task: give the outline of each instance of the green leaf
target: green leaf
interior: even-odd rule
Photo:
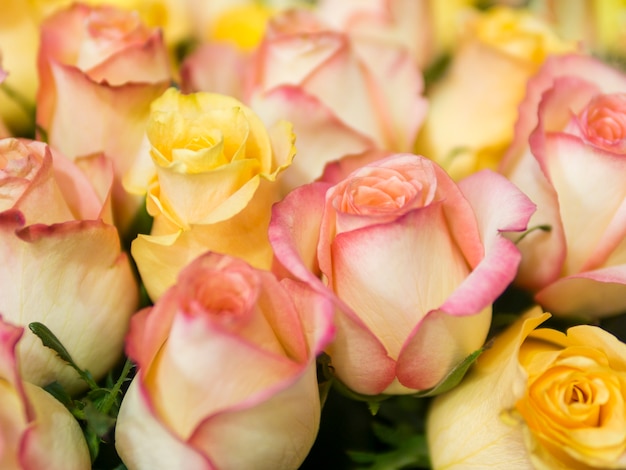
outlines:
[[[396,448],[386,452],[371,453],[347,451],[350,458],[357,463],[370,463],[371,465],[364,467],[359,467],[360,470],[398,470],[409,467],[430,467],[426,437],[422,434],[416,434],[396,443]]]
[[[470,367],[484,351],[489,346],[486,346],[475,351],[469,355],[454,368],[450,371],[446,377],[433,388],[411,395],[417,397],[430,397],[444,393],[450,390],[460,383],[463,378]]]
[[[55,351],[59,357],[74,369],[84,381],[88,384],[91,389],[99,388],[89,371],[84,371],[75,363],[70,354],[60,341],[44,324],[37,322],[33,322],[28,325],[30,330],[42,341],[43,345]]]

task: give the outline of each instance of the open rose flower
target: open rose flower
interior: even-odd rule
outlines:
[[[520,259],[520,253],[510,241],[499,235],[500,230],[523,230],[535,206],[503,177],[491,172],[481,172],[456,185],[441,168],[426,158],[409,154],[397,154],[358,169],[334,186],[320,182],[297,188],[275,207],[269,235],[277,258],[276,271],[306,281],[336,302],[336,339],[328,349],[336,374],[349,388],[364,394],[407,393],[432,389],[468,355],[482,346],[490,324],[492,303],[513,279]]]
[[[207,93],[184,95],[172,88],[153,103],[147,133],[150,144],[147,166],[139,166],[136,191],[147,191],[147,210],[155,218],[151,234],[138,236],[133,242],[131,251],[150,297],[155,300],[174,282],[179,271],[193,259],[209,249],[243,258],[257,268],[271,267],[272,253],[267,234],[272,204],[278,200],[279,192],[276,180],[280,172],[290,164],[295,152],[294,136],[288,123],[281,121],[268,130],[252,111],[234,98],[222,95]]]
[[[0,316],[0,380],[2,384],[0,391],[0,467],[7,469],[30,470],[48,469],[53,470],[86,470],[91,468],[89,452],[81,430],[77,422],[69,411],[49,393],[38,387],[22,380],[20,373],[20,363],[16,349],[24,328],[14,326],[3,321]]]
[[[469,18],[466,23],[464,32],[446,75],[433,88],[429,95],[429,112],[417,140],[416,150],[439,163],[456,180],[485,168],[495,169],[513,138],[513,127],[517,117],[517,109],[523,99],[528,79],[534,75],[548,56],[574,51],[574,45],[560,40],[548,25],[526,11],[499,7]]]
[[[171,77],[168,54],[160,30],[145,26],[137,13],[106,6],[93,7],[82,4],[75,4],[54,14],[41,24],[41,45],[38,58],[39,88],[37,95],[37,124],[45,131],[48,143],[72,159],[101,151],[114,161],[115,177],[113,200],[118,226],[125,229],[139,206],[139,199],[129,197],[121,186],[122,179],[133,163],[142,144],[151,101],[158,97],[169,85]]]
[[[270,19],[264,39],[255,51],[251,63],[245,64],[245,82],[237,87],[245,91],[242,100],[248,105],[269,125],[282,118],[293,123],[298,140],[298,157],[282,177],[281,184],[285,192],[299,185],[310,182],[321,176],[327,162],[376,148],[394,151],[410,151],[426,111],[426,102],[422,96],[423,82],[419,68],[404,48],[374,41],[353,41],[349,35],[325,25],[310,10],[289,10]],[[187,73],[196,77],[204,76],[210,79],[206,87],[198,80],[193,88],[206,90],[216,82],[226,82],[215,78],[219,71],[202,74],[192,69],[205,68],[212,63],[205,55],[199,55],[187,63]],[[231,57],[230,62],[239,63]]]
[[[176,468],[213,470],[231,468],[278,469],[297,469],[309,451],[316,437],[320,416],[320,406],[316,375],[315,357],[329,340],[333,332],[330,303],[301,282],[288,280],[278,281],[271,272],[255,269],[241,260],[215,253],[207,253],[198,258],[182,271],[176,284],[167,291],[154,306],[139,313],[133,318],[127,342],[127,353],[140,367],[122,403],[116,427],[116,448],[129,469],[167,469]]]
[[[434,400],[428,417],[427,428],[431,460],[435,469],[497,468],[506,461],[506,467],[514,470],[542,468],[593,469],[617,469],[626,467],[626,345],[600,327],[583,325],[570,328],[566,334],[552,329],[534,329],[548,317],[537,309],[528,314],[495,340],[494,344],[480,357],[470,373],[458,387]]]
[[[626,76],[597,60],[582,56],[566,56],[549,60],[536,77],[529,82],[528,93],[520,108],[520,116],[516,126],[516,137],[503,162],[501,171],[539,206],[529,225],[550,227],[550,231],[536,230],[518,244],[523,256],[517,283],[534,292],[536,301],[553,314],[568,314],[604,316],[626,311],[626,261],[624,257],[626,226],[624,211],[626,201]]]
[[[136,308],[138,291],[128,257],[121,251],[118,230],[113,226],[109,201],[112,173],[110,162],[101,156],[79,159],[80,168],[62,155],[54,154],[45,143],[8,138],[0,141],[0,311],[8,321],[24,326],[32,322],[43,322],[62,342],[79,365],[87,369],[98,379],[114,365],[122,353],[123,341],[130,317]],[[35,335],[28,330],[17,348],[25,380],[44,386],[57,379],[72,392],[85,385],[74,371],[51,350],[43,346]],[[98,175],[96,188],[90,184],[86,174]]]

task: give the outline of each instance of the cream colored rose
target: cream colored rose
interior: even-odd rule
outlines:
[[[0,140],[0,313],[9,321],[24,327],[31,322],[42,322],[56,334],[79,365],[89,370],[98,381],[120,358],[128,322],[137,307],[138,289],[127,255],[121,251],[119,234],[111,222],[110,194],[113,175],[110,161],[99,155],[81,159],[75,164],[40,142],[9,138]],[[27,381],[43,386],[57,380],[73,393],[86,386],[75,372],[30,331],[26,331],[18,349],[22,374]],[[98,186],[92,186],[86,174],[97,176]]]
[[[279,198],[278,189],[274,182],[281,171],[290,164],[295,152],[290,124],[282,121],[269,131],[252,111],[234,98],[218,94],[202,93],[184,95],[173,88],[153,103],[147,133],[150,147],[147,166],[138,167],[127,181],[127,186],[141,192],[143,181],[147,182],[147,209],[154,219],[151,235],[141,235],[133,242],[132,252],[147,290],[153,300],[172,284],[181,268],[204,251],[211,250],[244,258],[256,267],[270,268],[272,253],[267,236],[271,205]]]
[[[624,468],[626,464],[626,345],[599,327],[584,325],[570,328],[566,334],[552,329],[533,329],[549,316],[535,310],[519,321],[496,340],[492,347],[481,356],[468,376],[456,389],[436,399],[430,411],[427,429],[433,468],[457,469],[496,467],[506,461],[509,469],[597,469]]]

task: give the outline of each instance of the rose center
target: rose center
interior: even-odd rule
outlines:
[[[617,94],[610,94],[600,95],[593,98],[578,116],[578,122],[584,136],[587,141],[596,146],[609,151],[622,153],[626,153],[626,94],[619,93]]]

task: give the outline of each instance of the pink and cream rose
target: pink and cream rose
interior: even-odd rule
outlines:
[[[99,155],[80,159],[75,163],[54,152],[45,143],[10,138],[0,140],[0,311],[6,320],[22,326],[35,322],[44,323],[62,342],[80,367],[88,369],[98,380],[120,359],[129,318],[137,308],[138,288],[128,258],[121,250],[119,235],[112,221],[109,199],[113,175],[110,161]],[[51,350],[43,346],[39,339],[28,330],[17,348],[24,379],[42,386],[57,380],[71,392],[85,387],[74,370],[69,367]],[[92,185],[87,175],[97,182],[97,186]]]
[[[428,390],[436,386],[465,358],[483,345],[491,320],[491,305],[513,279],[521,256],[513,243],[499,234],[503,230],[524,230],[534,205],[508,181],[493,172],[481,172],[457,184],[437,165],[426,158],[410,154],[397,154],[360,168],[335,185],[319,182],[297,188],[275,207],[270,227],[270,238],[277,259],[276,272],[303,280],[331,298],[336,304],[336,338],[327,350],[338,378],[351,389],[362,394],[409,393]]]
[[[129,196],[122,187],[122,179],[132,165],[144,141],[145,127],[151,103],[170,85],[171,76],[168,53],[159,29],[148,27],[142,23],[138,13],[107,6],[94,7],[83,4],[75,4],[50,16],[41,24],[41,40],[38,58],[39,88],[37,95],[37,125],[45,132],[48,142],[71,159],[102,151],[114,161],[115,179],[113,200],[117,224],[125,230],[140,204],[139,199]]]
[[[436,398],[431,407],[427,420],[427,432],[431,461],[434,469],[498,468],[506,461],[506,468],[514,470],[549,469],[618,469],[626,467],[626,345],[606,331],[596,326],[584,325],[572,327],[565,333],[548,328],[534,329],[550,316],[537,309],[527,314],[496,339],[490,348],[478,360],[468,375],[457,388]]]
[[[0,467],[7,469],[30,470],[48,469],[53,470],[87,470],[91,468],[89,451],[81,430],[77,422],[69,411],[51,395],[42,389],[23,380],[20,374],[20,362],[17,350],[24,329],[7,323],[0,316],[0,380],[2,384],[0,388]]]
[[[548,226],[550,231],[535,230],[518,244],[523,256],[517,283],[535,293],[535,300],[552,313],[603,316],[626,311],[626,221],[624,216],[626,200],[626,76],[597,60],[582,56],[565,56],[549,60],[536,77],[529,82],[527,95],[521,106],[515,139],[502,164],[501,172],[527,194],[539,206],[529,226]]]
[[[308,453],[316,437],[320,418],[320,407],[315,358],[333,335],[331,304],[304,283],[287,279],[280,281],[270,272],[253,268],[242,260],[214,253],[208,253],[199,257],[181,272],[177,282],[154,305],[133,317],[127,341],[127,353],[140,367],[122,403],[116,427],[116,448],[129,469],[179,468],[208,470],[233,468],[278,469],[297,469]]]

